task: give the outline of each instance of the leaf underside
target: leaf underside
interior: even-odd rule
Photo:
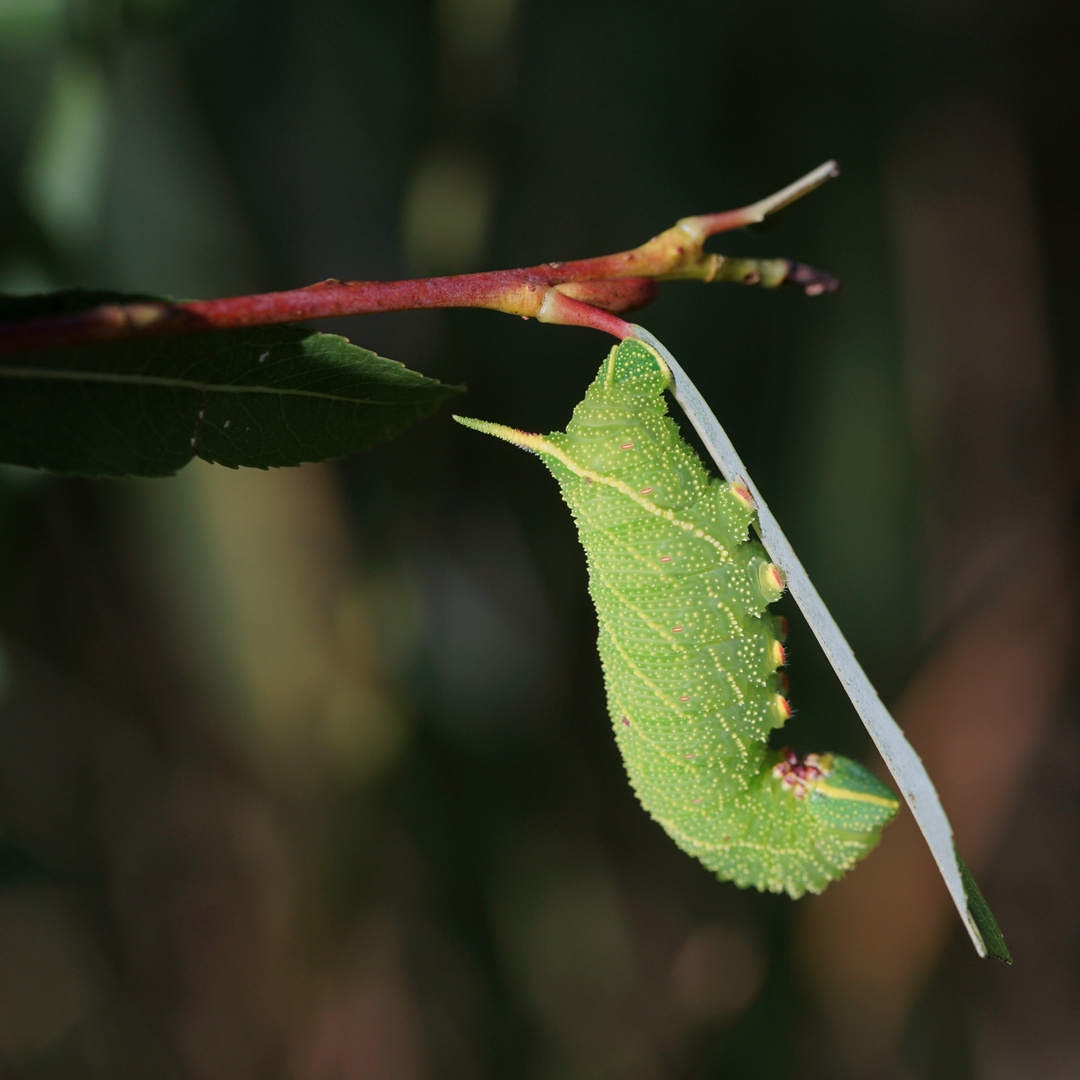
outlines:
[[[672,372],[673,393],[724,476],[747,485],[757,504],[759,535],[772,560],[783,570],[789,591],[798,604],[911,809],[950,894],[980,956],[990,956],[1012,963],[1000,929],[972,876],[959,857],[952,839],[952,830],[925,766],[885,707],[750,476],[721,424],[669,350],[644,328],[637,326],[634,334],[657,350]]]
[[[436,408],[459,389],[423,376],[340,337],[294,324],[116,341],[0,356],[0,461],[72,475],[106,477],[171,475],[195,457],[231,467],[279,467],[343,456],[392,437]],[[147,298],[75,291],[40,297],[0,298],[0,321],[18,321],[78,310],[101,303]]]

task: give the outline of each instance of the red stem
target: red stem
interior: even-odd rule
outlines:
[[[686,218],[638,248],[606,256],[563,263],[554,262],[523,269],[387,282],[361,281],[344,283],[333,279],[295,290],[192,302],[144,301],[109,303],[90,309],[19,323],[0,324],[0,354],[113,340],[220,329],[231,329],[358,314],[418,309],[466,307],[491,309],[550,322],[595,327],[623,339],[631,326],[616,316],[645,306],[656,297],[660,281],[678,279],[731,280],[772,285],[790,281],[812,293],[835,289],[836,281],[820,271],[784,260],[732,260],[702,251],[706,237],[759,220],[836,174],[831,161],[769,198],[736,211]]]
[[[364,281],[343,283],[331,280],[295,290],[211,300],[174,303],[146,301],[107,304],[81,311],[20,323],[0,324],[0,353],[69,346],[109,340],[265,325],[349,315],[406,310],[461,307],[484,308],[550,321],[595,326],[623,336],[614,328],[624,324],[611,311],[630,311],[649,303],[659,290],[654,279],[625,277],[618,267],[610,267],[611,279],[592,282],[586,275],[593,265],[609,263],[617,256],[577,263],[456,276],[386,282]],[[569,302],[577,284],[594,287],[581,289],[594,303]]]

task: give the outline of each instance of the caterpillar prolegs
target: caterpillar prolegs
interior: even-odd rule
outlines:
[[[784,621],[766,610],[783,592],[781,574],[749,531],[756,511],[746,488],[711,478],[668,414],[664,394],[671,374],[652,347],[630,338],[612,349],[565,431],[543,436],[456,416],[461,423],[538,453],[555,477],[578,525],[599,623],[599,645],[612,723],[630,781],[641,803],[679,845],[726,881],[795,896],[819,891],[870,851],[900,805],[891,791],[857,762],[831,753],[799,759],[791,751],[768,749],[769,732],[783,725],[792,712],[783,693]]]

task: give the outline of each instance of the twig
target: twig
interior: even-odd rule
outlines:
[[[828,162],[780,192],[742,209],[718,214],[689,217],[637,248],[606,256],[562,263],[552,262],[529,268],[389,282],[327,280],[301,289],[204,301],[178,302],[156,301],[118,302],[25,322],[0,324],[0,353],[75,346],[86,343],[219,329],[231,329],[340,316],[417,309],[466,307],[489,309],[550,322],[597,327],[622,338],[629,332],[622,319],[610,318],[644,307],[657,296],[660,282],[674,280],[728,281],[772,287],[792,283],[812,295],[837,289],[837,280],[820,270],[784,259],[743,259],[703,251],[708,236],[760,221],[837,174],[836,162]]]

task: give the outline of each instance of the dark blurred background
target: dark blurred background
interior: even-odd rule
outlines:
[[[804,259],[843,278],[839,296],[672,284],[639,319],[672,348],[718,412],[873,679],[924,757],[1017,961],[1012,969],[976,959],[909,817],[850,878],[803,902],[737,891],[679,852],[634,802],[609,733],[582,556],[555,486],[534,460],[436,417],[376,451],[331,465],[260,474],[194,464],[170,481],[93,483],[3,469],[0,496],[0,1076],[22,1078],[643,1080],[718,1077],[1054,1080],[1080,1076],[1080,746],[1072,681],[1080,298],[1080,9],[1064,0],[833,0],[819,3],[602,0],[0,0],[0,289],[25,292],[77,283],[200,298],[344,279],[497,268],[634,247],[683,216],[754,201],[834,155],[844,176],[784,213],[769,234],[722,236],[719,250]],[[374,316],[327,326],[428,374],[470,387],[457,410],[539,431],[562,427],[610,343],[596,334],[475,311]],[[868,738],[788,602],[795,747],[870,756]]]

